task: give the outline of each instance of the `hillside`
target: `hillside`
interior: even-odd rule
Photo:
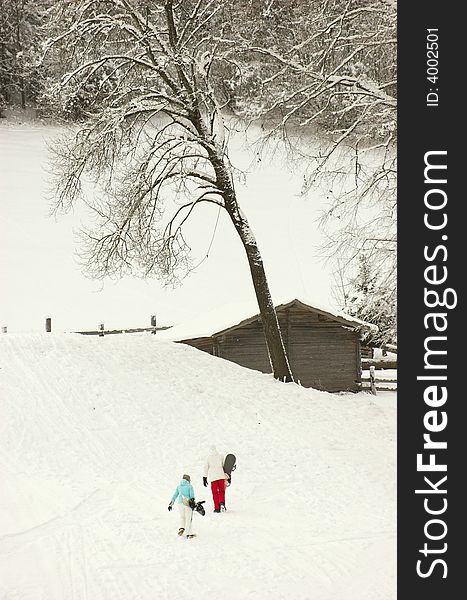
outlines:
[[[224,600],[380,600],[395,599],[395,396],[391,393],[375,397],[362,393],[333,395],[278,382],[267,376],[149,334],[91,337],[69,334],[5,335],[0,336],[0,463],[3,475],[0,502],[0,599],[7,600],[181,600],[220,597]],[[235,452],[239,464],[227,493],[227,514],[213,514],[210,490],[202,487],[202,464],[212,443],[225,453]],[[195,541],[177,538],[178,515],[167,511],[168,502],[183,472],[191,474],[197,498],[206,500],[207,516],[194,515]]]

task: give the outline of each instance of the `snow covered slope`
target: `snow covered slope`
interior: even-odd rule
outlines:
[[[395,599],[395,396],[333,395],[274,381],[270,376],[251,371],[185,346],[162,341],[149,334],[88,337],[71,334],[5,335],[0,336],[0,465],[3,480],[0,489],[0,599],[7,600],[175,600],[215,598],[226,600],[386,600]],[[228,513],[213,514],[210,491],[202,486],[202,464],[210,445],[215,443],[221,452],[237,454],[238,465],[226,498]],[[207,516],[194,516],[195,540],[177,538],[178,515],[167,511],[168,502],[183,472],[191,475],[197,499],[206,499]]]

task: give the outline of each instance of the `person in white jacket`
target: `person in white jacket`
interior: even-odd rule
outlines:
[[[224,472],[223,466],[224,462],[224,457],[217,450],[215,446],[211,446],[210,451],[207,457],[204,467],[203,486],[208,487],[208,478],[210,482],[214,505],[214,512],[218,514],[222,510],[226,510],[225,503],[225,494],[226,480],[229,477]]]

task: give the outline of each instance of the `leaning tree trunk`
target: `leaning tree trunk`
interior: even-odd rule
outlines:
[[[294,381],[292,373],[287,357],[276,313],[270,292],[262,259],[256,240],[245,216],[240,209],[236,199],[235,191],[231,183],[228,171],[223,162],[218,156],[211,155],[211,161],[215,170],[219,189],[223,191],[224,200],[226,209],[241,240],[246,253],[259,308],[267,347],[274,378],[287,382]]]
[[[243,214],[240,222],[235,218],[230,215],[236,229],[242,241],[247,257],[254,287],[259,307],[266,341],[273,373],[275,378],[288,382],[293,381],[293,377],[287,357],[277,317],[267,281],[263,263],[256,241]]]
[[[191,116],[191,120],[201,139],[205,141],[204,146],[216,176],[216,187],[222,194],[225,208],[241,240],[247,256],[253,283],[262,321],[266,344],[274,378],[287,382],[294,381],[292,373],[287,357],[277,317],[267,281],[263,263],[256,241],[246,218],[240,209],[231,179],[229,170],[224,161],[224,151],[212,144],[212,138],[204,122],[200,112],[197,108]]]

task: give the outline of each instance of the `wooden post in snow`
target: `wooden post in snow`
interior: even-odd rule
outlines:
[[[99,326],[99,336],[102,337],[104,336],[104,325],[102,322]]]
[[[152,333],[155,334],[156,334],[156,323],[157,325],[156,315],[151,315],[151,319],[150,324],[151,322],[151,327],[153,327],[153,329]]]
[[[371,365],[369,370],[370,372],[370,389],[372,394],[375,395],[376,395],[375,375],[375,367]]]
[[[50,317],[47,317],[45,323],[45,328],[46,332],[51,332],[52,330],[52,321]]]

